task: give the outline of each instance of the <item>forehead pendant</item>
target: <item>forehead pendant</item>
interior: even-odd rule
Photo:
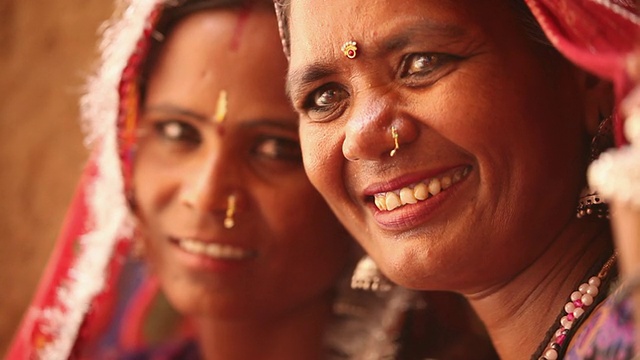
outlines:
[[[347,41],[342,45],[341,49],[347,58],[352,59],[356,57],[357,55],[357,49],[358,51],[357,45],[355,41]]]
[[[216,107],[214,118],[215,122],[217,123],[221,123],[225,120],[227,112],[227,94],[226,90],[221,90],[218,97]]]

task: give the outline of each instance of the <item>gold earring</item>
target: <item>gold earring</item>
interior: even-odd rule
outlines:
[[[358,289],[383,292],[391,290],[394,284],[378,269],[377,265],[369,255],[364,255],[355,267],[351,280],[351,289]]]
[[[608,205],[599,194],[587,185],[582,191],[579,198],[576,214],[578,219],[587,216],[594,215],[600,218],[609,218],[609,209]],[[600,122],[597,133],[592,139],[590,152],[590,162],[596,160],[604,150],[614,146],[613,137],[613,131],[612,120],[613,116],[609,116]]]
[[[228,200],[227,208],[226,212],[226,216],[224,220],[224,226],[226,229],[230,229],[234,227],[235,223],[233,216],[234,216],[236,208],[236,196],[234,195],[229,195]]]
[[[393,157],[399,148],[398,138],[398,134],[396,129],[395,126],[392,126],[391,128],[392,136],[394,143],[394,148],[390,153],[390,157]]]

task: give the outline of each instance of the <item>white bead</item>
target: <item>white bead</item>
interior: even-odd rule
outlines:
[[[560,321],[561,325],[565,328],[567,329],[571,329],[573,321],[568,320],[566,316],[564,316]]]
[[[574,291],[571,295],[571,300],[574,301],[580,299],[581,299],[582,295],[583,295],[582,293],[578,291]]]
[[[554,335],[555,337],[556,338],[560,336],[565,329],[562,327],[558,329],[557,329]]]
[[[566,313],[573,313],[576,307],[575,306],[572,302],[568,302],[565,306],[564,309]]]
[[[586,306],[591,306],[589,305],[593,304],[593,298],[592,296],[588,294],[584,294],[581,298],[582,303]]]
[[[553,349],[550,349],[545,352],[544,357],[549,360],[556,360],[558,359],[558,355],[557,351]]]
[[[579,286],[578,291],[583,294],[586,294],[590,284],[584,283]]]
[[[578,308],[573,311],[573,314],[576,319],[582,316],[584,313],[585,312],[584,309],[580,308]]]
[[[599,287],[601,283],[601,281],[598,277],[594,276],[589,279],[589,285],[593,285],[594,286]]]
[[[598,295],[599,289],[598,291],[598,287],[591,285],[590,284],[587,291],[587,295],[588,294],[594,297]]]

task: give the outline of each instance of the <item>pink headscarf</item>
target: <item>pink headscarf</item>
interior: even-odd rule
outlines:
[[[633,2],[629,0],[525,0],[530,9],[554,47],[573,63],[602,78],[611,81],[614,85],[617,104],[634,88],[627,69],[627,57],[638,49],[640,44],[640,18]],[[622,133],[622,119],[619,113],[615,115],[614,124],[616,143],[620,145],[626,142]]]
[[[89,80],[89,90],[81,102],[84,119],[91,131],[89,139],[96,147],[84,171],[55,247],[32,302],[28,308],[7,355],[7,359],[36,359],[95,358],[97,352],[103,357],[109,356],[105,349],[125,352],[146,345],[143,333],[144,320],[159,290],[158,280],[145,274],[141,261],[131,256],[133,244],[133,229],[126,197],[130,187],[132,160],[135,147],[139,96],[137,83],[142,61],[146,56],[151,40],[152,33],[163,7],[164,0],[131,0],[123,3],[126,11],[118,12],[106,28],[101,46],[103,59],[98,74]]]

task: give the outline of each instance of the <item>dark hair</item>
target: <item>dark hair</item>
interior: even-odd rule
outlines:
[[[510,0],[509,2],[516,12],[519,20],[525,32],[529,37],[533,41],[540,44],[548,46],[554,48],[542,29],[540,25],[532,13],[530,9],[523,0]]]

